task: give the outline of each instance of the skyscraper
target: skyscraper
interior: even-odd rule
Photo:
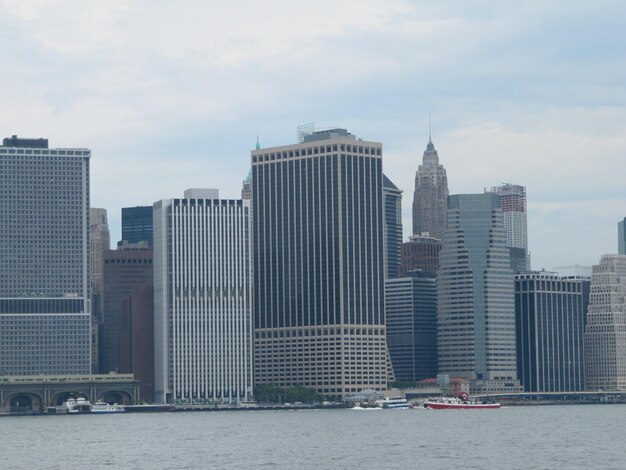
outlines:
[[[225,403],[234,404],[251,400],[253,391],[251,279],[249,208],[249,201],[219,199],[217,190],[193,189],[185,191],[185,198],[160,200],[154,204],[154,261],[155,399],[160,402],[177,403]]]
[[[91,326],[90,283],[89,168],[90,150],[81,148],[67,148],[49,149],[47,139],[20,139],[14,136],[4,140],[0,150],[0,217],[2,221],[0,233],[0,368],[4,373],[19,375],[42,374],[89,374],[91,366],[90,330]]]
[[[626,255],[626,216],[623,220],[618,223],[618,254]]]
[[[500,204],[503,214],[507,245],[510,249],[511,267],[515,273],[526,271],[530,269],[530,256],[528,252],[527,227],[527,210],[526,187],[507,183],[500,186],[492,187],[491,192],[499,195]]]
[[[110,247],[110,235],[107,220],[107,213],[106,209],[96,208],[90,208],[90,240],[91,284],[92,337],[92,371],[96,373],[99,369],[101,356],[100,351],[100,344],[103,298],[104,258],[104,254]]]
[[[415,178],[415,187],[413,203],[413,234],[430,236],[441,239],[443,233],[447,208],[448,188],[446,170],[439,162],[439,157],[430,138],[423,156],[422,164],[418,168]]]
[[[437,301],[436,278],[434,273],[418,271],[413,271],[403,278],[387,279],[385,285],[386,319],[388,348],[396,380],[413,382],[437,376]]]
[[[586,367],[586,388],[593,391],[598,390],[626,390],[626,255],[602,255],[599,264],[593,266],[589,307],[585,337]]]
[[[153,247],[153,210],[152,206],[137,206],[133,207],[122,208],[122,241],[126,241],[130,244],[135,244],[144,241],[148,242],[148,247]]]
[[[251,169],[247,176],[242,183],[241,198],[245,200],[250,200],[251,198],[252,190],[251,185],[252,175],[252,171]]]
[[[400,270],[402,235],[402,209],[401,205],[402,199],[402,191],[397,188],[386,175],[383,174],[384,213],[385,229],[385,279],[398,278]]]
[[[526,392],[559,392],[584,390],[585,385],[584,374],[584,333],[589,297],[589,280],[578,278],[562,278],[555,273],[541,272],[531,272],[515,275],[515,295],[518,377]]]
[[[384,226],[382,144],[357,139],[343,128],[303,134],[301,143],[252,151],[253,223],[255,339],[255,383],[310,387],[327,396],[341,396],[367,388],[385,390],[388,376],[384,311]]]
[[[438,302],[438,371],[442,373],[471,380],[473,390],[511,390],[520,387],[517,381],[514,295],[513,273],[510,267],[509,252],[507,248],[502,214],[497,193],[454,195],[449,197],[446,228],[440,253],[440,268],[437,278]]]
[[[96,208],[90,208],[90,229],[91,237],[90,241],[91,249],[91,274],[92,296],[93,300],[92,305],[92,313],[98,319],[100,318],[103,287],[104,257],[104,252],[110,249],[110,236],[107,219],[107,213],[106,209]]]
[[[124,365],[129,363],[128,358],[124,356],[129,347],[124,341],[128,338],[126,334],[129,324],[129,320],[123,306],[123,302],[131,294],[133,286],[153,286],[153,251],[144,244],[121,244],[117,250],[106,250],[104,258],[104,272],[103,307],[101,330],[101,373],[107,373],[114,370],[120,373],[131,373],[130,367]]]
[[[407,242],[403,242],[401,246],[401,255],[400,276],[403,277],[407,276],[409,272],[416,270],[422,270],[427,272],[436,273],[439,267],[439,254],[441,247],[441,240],[435,238],[416,235],[412,235]]]

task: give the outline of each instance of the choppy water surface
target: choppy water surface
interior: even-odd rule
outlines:
[[[379,468],[476,469],[622,469],[626,468],[626,447],[623,436],[626,429],[626,405],[589,405],[506,408],[499,410],[391,410],[369,411],[343,410],[265,411],[18,417],[0,418],[0,469],[149,469],[256,468],[313,469],[340,468],[369,469]]]

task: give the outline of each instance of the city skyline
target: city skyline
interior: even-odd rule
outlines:
[[[475,193],[507,181],[526,186],[528,193],[528,230],[534,268],[595,263],[602,253],[616,253],[615,221],[624,217],[624,188],[618,170],[625,146],[626,110],[620,48],[625,34],[618,24],[625,7],[615,2],[602,2],[602,7],[579,1],[553,7],[532,1],[521,5],[465,5],[456,1],[439,4],[367,1],[355,8],[352,2],[332,2],[333,18],[327,16],[327,2],[295,6],[274,1],[259,5],[246,2],[217,6],[191,2],[186,9],[143,3],[108,2],[101,5],[60,3],[0,2],[0,29],[7,38],[0,47],[11,74],[0,77],[0,84],[12,93],[4,98],[0,121],[4,136],[45,137],[64,147],[87,145],[93,150],[92,206],[107,208],[113,242],[120,240],[120,208],[152,203],[189,187],[220,185],[226,197],[237,197],[250,167],[249,152],[255,145],[257,128],[262,148],[294,142],[296,125],[314,120],[320,127],[338,126],[357,130],[358,135],[383,143],[386,157],[384,172],[403,192],[404,240],[409,236],[412,180],[428,136],[428,113],[432,113],[433,141],[448,172],[450,194]],[[296,28],[293,17],[307,18]],[[331,76],[326,71],[332,66],[339,71]]]

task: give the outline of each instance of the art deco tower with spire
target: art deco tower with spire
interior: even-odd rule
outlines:
[[[429,128],[429,141],[423,155],[423,160],[416,173],[412,215],[413,219],[413,233],[418,235],[426,232],[432,237],[438,238],[442,237],[447,207],[448,188],[446,170],[439,162],[439,158],[432,141]]]

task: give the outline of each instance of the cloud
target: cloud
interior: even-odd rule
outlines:
[[[409,227],[414,174],[427,140],[428,112],[433,114],[433,140],[448,171],[451,192],[476,192],[504,181],[527,185],[530,208],[529,225],[535,261],[546,266],[573,263],[567,258],[584,254],[587,260],[608,249],[614,223],[625,211],[621,169],[626,141],[626,70],[622,49],[626,34],[620,23],[626,8],[616,1],[554,3],[550,2],[431,2],[392,0],[321,0],[317,2],[258,1],[210,2],[183,0],[179,2],[46,0],[0,0],[0,51],[5,72],[0,77],[3,93],[0,127],[5,134],[49,137],[52,145],[92,147],[92,202],[108,208],[114,225],[120,207],[177,195],[187,186],[220,186],[222,195],[236,197],[249,167],[249,155],[258,128],[264,147],[293,142],[297,125],[306,122],[343,126],[363,138],[384,142],[385,171],[404,192],[405,227]],[[586,224],[575,218],[579,210],[595,224],[596,241],[583,234]],[[560,238],[569,230],[567,253]]]

